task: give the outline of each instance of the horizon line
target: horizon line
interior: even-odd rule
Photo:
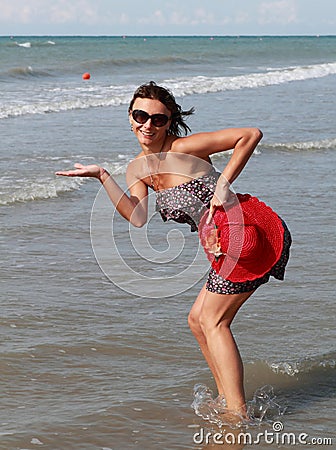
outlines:
[[[119,37],[123,38],[132,37],[138,37],[142,38],[149,37],[207,37],[211,38],[222,37],[335,37],[336,34],[322,34],[318,33],[314,34],[125,34],[127,33],[121,34],[47,34],[41,33],[43,34],[8,34],[0,35],[0,38],[29,37]]]

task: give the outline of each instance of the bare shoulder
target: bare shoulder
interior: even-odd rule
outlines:
[[[144,177],[144,158],[142,154],[140,152],[140,154],[130,161],[126,169],[126,177],[128,181],[134,182],[140,180]]]
[[[172,142],[171,147],[171,152],[180,153],[190,153],[194,147],[194,143],[196,142],[198,134],[193,134],[191,135],[182,137],[178,137]]]

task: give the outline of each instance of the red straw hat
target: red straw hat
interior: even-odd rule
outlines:
[[[266,274],[280,258],[283,249],[284,229],[281,219],[271,208],[257,198],[247,194],[237,194],[238,201],[235,205],[224,210],[224,208],[217,208],[211,221],[208,225],[206,221],[209,211],[202,216],[199,226],[199,234],[201,243],[212,266],[218,274],[224,278],[233,282],[242,282],[259,278]]]

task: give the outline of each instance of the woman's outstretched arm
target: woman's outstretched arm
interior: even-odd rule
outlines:
[[[97,165],[84,165],[76,163],[73,170],[56,172],[56,175],[71,177],[89,177],[98,179],[103,185],[110,199],[120,214],[133,225],[137,227],[143,226],[147,222],[148,204],[147,200],[148,190],[147,185],[141,180],[134,177],[131,169],[127,169],[127,177],[130,182],[129,187],[129,191],[130,195],[127,195],[124,190],[120,187],[108,172],[103,168]]]

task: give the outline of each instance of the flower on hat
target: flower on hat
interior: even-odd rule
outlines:
[[[204,247],[209,253],[214,255],[218,259],[223,253],[221,249],[220,238],[219,234],[218,229],[215,225],[214,228],[209,230],[207,234],[204,238]]]

